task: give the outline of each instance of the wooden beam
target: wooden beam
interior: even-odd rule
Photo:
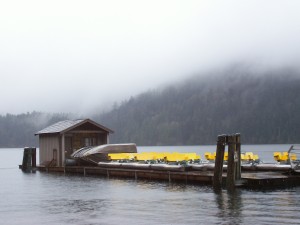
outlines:
[[[103,131],[98,131],[94,130],[96,131],[82,130],[77,130],[75,131],[70,131],[67,133],[65,134],[75,134],[82,133],[86,134],[95,133],[105,134],[107,132]]]

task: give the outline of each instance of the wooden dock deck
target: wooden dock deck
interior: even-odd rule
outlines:
[[[37,170],[47,172],[58,172],[68,174],[80,174],[86,176],[100,176],[110,178],[116,177],[117,178],[127,178],[136,180],[140,179],[151,180],[158,180],[170,182],[179,182],[188,184],[213,185],[213,178],[214,174],[213,171],[166,171],[152,170],[132,169],[116,168],[94,167],[73,166],[71,167],[49,167],[37,166]],[[293,186],[300,185],[300,175],[286,174],[278,171],[276,172],[261,172],[256,171],[252,172],[242,172],[240,185],[247,188],[277,188]],[[227,173],[222,174],[223,183],[226,183],[226,179]]]

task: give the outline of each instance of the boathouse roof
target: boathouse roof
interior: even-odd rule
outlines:
[[[58,122],[43,129],[37,132],[35,135],[48,134],[58,133],[62,134],[66,132],[76,128],[82,125],[87,123],[91,124],[95,127],[103,130],[107,132],[108,133],[114,133],[112,130],[89,119],[79,119],[77,120],[66,120]]]

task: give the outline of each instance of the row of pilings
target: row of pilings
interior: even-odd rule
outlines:
[[[240,134],[234,134],[230,135],[219,135],[217,140],[217,144],[215,164],[213,182],[213,186],[215,190],[221,189],[223,185],[222,180],[224,159],[224,155],[227,145],[228,147],[228,162],[227,166],[226,187],[229,190],[233,190],[237,185],[241,183],[241,141]]]

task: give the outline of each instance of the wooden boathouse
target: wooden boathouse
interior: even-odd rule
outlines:
[[[91,146],[95,146],[109,143],[109,134],[114,132],[112,130],[89,119],[80,119],[78,120],[67,120],[58,122],[39,131],[35,135],[39,135],[39,159],[40,165],[51,166],[56,166],[60,167],[65,165],[65,160],[69,158],[74,151],[83,147]]]

